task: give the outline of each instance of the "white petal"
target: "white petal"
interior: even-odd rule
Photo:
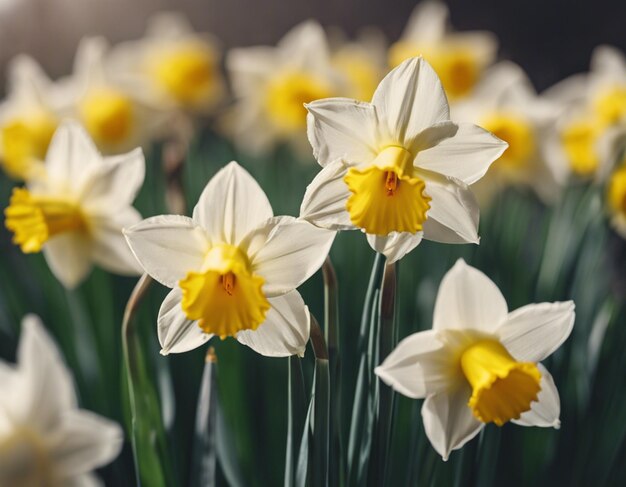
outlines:
[[[111,213],[133,202],[144,180],[145,172],[145,162],[143,152],[140,147],[128,153],[118,156],[105,158],[102,162],[92,173],[81,189],[81,198],[83,205],[88,211],[91,209],[96,210],[104,208]]]
[[[79,284],[87,277],[91,270],[92,266],[91,253],[92,255],[92,243],[90,239],[81,232],[67,232],[56,235],[46,242],[43,248],[43,252],[49,267],[54,275],[66,288],[70,289],[74,288]]]
[[[367,235],[367,240],[370,246],[377,252],[384,254],[389,264],[398,261],[422,242],[423,232],[418,232],[414,234],[406,232],[393,232],[386,236]]]
[[[64,487],[101,487],[104,485],[95,475],[91,474],[82,474],[84,475],[77,476],[71,479],[65,481]]]
[[[463,259],[459,259],[454,266],[443,278],[437,296],[433,316],[433,329],[439,330],[446,329],[474,329],[490,333],[494,332],[507,318],[507,304],[498,287],[482,272],[466,264]]]
[[[44,328],[40,319],[34,315],[27,315],[22,322],[22,330],[17,355],[21,384],[19,396],[19,409],[11,412],[16,421],[30,425],[41,431],[51,431],[56,427],[62,413],[70,409],[75,408],[77,404],[73,381],[69,371],[65,365],[57,347]]]
[[[133,254],[125,237],[121,230],[141,222],[141,215],[132,207],[127,207],[110,216],[93,216],[90,220],[91,225],[90,229],[93,241],[92,250],[92,258],[95,263],[107,270],[116,274],[133,276],[142,274],[143,270],[140,264]]]
[[[149,218],[129,228],[125,228],[123,232],[135,256],[147,273],[156,280],[166,286],[173,288],[190,270],[200,270],[210,244],[203,230],[191,218],[177,215],[164,215]]]
[[[423,226],[424,238],[430,240],[446,243],[479,243],[478,231],[479,215],[479,206],[470,188],[464,183],[458,180],[430,173],[425,179],[426,186],[425,193],[433,199],[429,202],[430,208],[427,213],[427,219]]]
[[[123,442],[123,433],[119,425],[105,418],[87,411],[66,411],[62,419],[61,432],[50,447],[54,463],[68,476],[84,474],[98,467],[108,464],[118,456],[121,450]]]
[[[426,434],[435,450],[441,455],[444,461],[448,459],[450,452],[463,446],[480,432],[484,424],[476,419],[467,405],[471,392],[468,385],[462,385],[447,393],[440,393],[426,398],[422,408],[422,416]]]
[[[318,22],[311,20],[307,20],[297,25],[284,35],[277,45],[276,53],[280,58],[283,67],[287,66],[292,69],[310,71],[319,75],[328,69],[329,65],[328,48],[325,31]]]
[[[277,357],[296,355],[303,356],[307,342],[309,338],[310,320],[309,311],[300,295],[296,290],[281,296],[268,299],[271,307],[267,314],[266,319],[256,330],[247,330],[239,332],[236,337],[239,342],[251,348],[264,356]]]
[[[314,156],[320,165],[324,166],[340,158],[354,164],[373,161],[377,154],[377,123],[376,110],[372,104],[344,98],[331,98],[315,101],[304,106],[308,109],[307,124],[307,134],[312,147]]]
[[[622,79],[626,76],[626,60],[620,50],[614,47],[607,45],[602,45],[595,48],[591,57],[591,70],[613,78]]]
[[[423,398],[429,395],[441,392],[449,388],[450,384],[450,364],[449,357],[444,348],[444,344],[438,339],[436,330],[428,330],[413,334],[402,340],[380,366],[376,367],[375,372],[384,382],[395,390],[408,397],[416,399]]]
[[[101,163],[101,156],[86,131],[79,123],[72,121],[66,121],[56,131],[51,141],[46,157],[46,170],[51,179],[78,184],[86,172]]]
[[[442,1],[429,1],[422,1],[415,7],[408,21],[402,36],[403,39],[415,41],[432,42],[438,42],[443,38],[446,30],[449,13],[447,6]]]
[[[344,180],[348,168],[341,159],[330,163],[321,170],[307,187],[300,209],[300,218],[307,220],[317,226],[334,230],[350,230],[355,228],[350,219],[350,215],[346,209],[346,202],[351,194]]]
[[[508,144],[482,128],[468,123],[462,123],[458,125],[458,130],[454,136],[443,140],[431,147],[418,153],[414,164],[418,167],[456,178],[469,185],[477,181],[485,174],[491,163],[501,156]]]
[[[237,163],[233,161],[219,171],[209,182],[202,193],[193,213],[193,220],[205,229],[211,242],[219,242],[238,245],[245,236],[263,222],[273,216],[271,206],[264,192],[251,175]]]
[[[449,120],[449,112],[448,103],[439,78],[429,64],[421,58],[412,58],[405,61],[387,75],[379,85],[373,97],[372,102],[375,106],[381,123],[387,126],[387,135],[394,141],[406,147],[411,145],[415,137],[423,130],[439,122]]]
[[[268,220],[266,228],[262,227],[257,231],[264,233],[268,228],[267,239],[263,245],[254,255],[250,255],[253,272],[258,274],[265,279],[264,290],[267,296],[276,296],[294,290],[320,268],[328,254],[336,233],[332,231],[316,227],[309,222],[291,217],[279,217]]]
[[[511,312],[497,331],[500,340],[512,356],[521,361],[540,362],[553,353],[570,335],[575,319],[575,306],[573,301],[549,303],[530,304]]]
[[[542,364],[537,364],[542,375],[540,383],[541,390],[538,395],[538,401],[531,403],[531,410],[522,414],[519,420],[512,420],[513,423],[524,426],[551,427],[560,428],[560,401],[558,391],[551,375]]]
[[[212,338],[212,334],[204,333],[198,325],[196,321],[189,320],[184,313],[181,306],[182,292],[180,288],[176,287],[167,295],[162,304],[159,311],[158,322],[158,336],[161,347],[162,347],[161,354],[166,355],[170,353],[179,353],[192,350],[202,345]]]

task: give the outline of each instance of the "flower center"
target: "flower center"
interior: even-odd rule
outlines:
[[[188,318],[192,320],[198,320],[198,324],[205,333],[217,334],[221,337],[234,336],[240,331],[248,329],[255,329],[264,321],[270,305],[262,290],[264,279],[252,273],[247,256],[238,248],[231,245],[223,244],[212,247],[208,252],[201,272],[189,272],[179,283],[183,293],[182,308]]]
[[[5,210],[5,227],[14,233],[13,242],[19,245],[23,253],[30,253],[39,252],[46,241],[58,234],[65,232],[78,230],[82,231],[86,230],[86,221],[77,202],[69,198],[56,197],[44,195],[34,195],[24,188],[14,188],[9,205]]]
[[[615,171],[611,176],[608,185],[608,201],[611,208],[614,212],[626,216],[626,165],[622,165],[622,167]]]
[[[82,119],[88,131],[97,143],[103,145],[119,144],[127,139],[131,132],[134,118],[132,102],[126,95],[115,90],[107,88],[102,88],[90,92],[82,101],[79,108]]]
[[[37,161],[44,160],[51,139],[57,126],[56,118],[52,114],[43,111],[32,114],[31,116],[18,118],[11,120],[3,126],[0,132],[0,144],[4,169],[11,176],[18,179],[29,179],[38,165]]]
[[[58,487],[62,485],[46,448],[41,438],[33,432],[27,429],[18,429],[9,436],[0,440],[0,485],[15,487]]]
[[[408,58],[422,55],[427,62],[429,62],[439,77],[446,93],[450,99],[461,98],[467,95],[472,91],[479,79],[481,72],[481,67],[477,57],[471,50],[457,43],[447,43],[435,46],[427,45],[418,45],[408,41],[401,41],[392,45],[389,52],[389,60],[391,65],[395,67]]]
[[[352,222],[358,227],[364,229],[367,233],[377,235],[387,235],[393,231],[414,233],[422,230],[431,198],[424,194],[425,182],[414,174],[413,157],[409,151],[397,146],[390,146],[382,150],[372,165],[364,169],[351,168],[343,179],[352,194],[347,200],[346,207]]]
[[[216,92],[218,79],[217,72],[217,61],[215,53],[207,46],[194,43],[186,43],[174,49],[159,54],[152,64],[151,71],[157,84],[170,96],[183,105],[195,105],[211,99]]]
[[[513,419],[519,419],[523,412],[530,410],[531,402],[536,401],[540,388],[541,375],[535,363],[516,362],[502,345],[494,340],[481,340],[469,346],[461,355],[461,368],[473,391],[468,405],[477,419],[486,423],[493,422],[499,426]]]
[[[495,166],[496,168],[507,169],[521,169],[525,167],[529,161],[530,157],[534,154],[536,145],[532,126],[524,117],[511,113],[493,113],[485,117],[481,122],[481,126],[509,144],[507,148]]]
[[[290,71],[281,73],[269,81],[266,88],[265,101],[265,107],[268,117],[279,130],[287,133],[298,132],[306,125],[306,111],[304,104],[319,99],[331,97],[333,93],[332,88],[324,80],[304,72],[294,72]]]
[[[615,86],[604,92],[596,98],[594,105],[597,114],[602,120],[609,124],[617,124],[626,114],[626,86]]]
[[[589,120],[585,119],[576,121],[568,125],[561,133],[561,141],[572,171],[579,176],[584,177],[589,177],[595,173],[599,165],[599,158],[596,148],[596,143],[602,129],[601,124],[596,120]]]

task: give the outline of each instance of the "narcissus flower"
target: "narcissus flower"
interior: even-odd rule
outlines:
[[[222,337],[233,336],[240,342],[267,356],[285,356],[303,353],[309,336],[309,317],[308,310],[296,288],[321,266],[332,244],[335,233],[317,228],[307,222],[290,217],[274,217],[266,196],[253,178],[235,162],[231,162],[209,181],[194,209],[192,218],[172,215],[153,217],[124,230],[129,244],[145,271],[162,284],[173,289],[162,303],[158,320],[158,334],[163,354],[183,352],[198,347],[215,335]]]
[[[546,158],[557,182],[564,185],[571,180],[588,180],[603,181],[620,157],[624,147],[624,134],[626,130],[626,60],[621,52],[609,46],[600,46],[593,51],[591,62],[591,70],[588,74],[576,75],[562,81],[545,92],[544,96],[551,102],[562,105],[561,114],[549,135],[546,145]]]
[[[20,55],[9,64],[8,96],[0,105],[0,162],[5,172],[14,179],[27,180],[43,175],[43,161],[52,136],[58,125],[59,98],[56,88],[35,61],[24,55]]]
[[[155,106],[165,109],[178,109],[199,113],[208,113],[214,108],[224,93],[224,83],[220,68],[220,54],[216,40],[208,34],[194,32],[187,19],[176,13],[162,12],[149,19],[146,34],[142,39],[119,44],[112,50],[109,65],[110,69],[121,79],[142,91],[146,101]]]
[[[389,48],[389,64],[393,67],[397,66],[406,59],[416,56],[423,56],[433,67],[439,76],[452,103],[471,94],[481,79],[485,69],[494,61],[497,49],[497,40],[492,33],[483,31],[455,32],[448,28],[449,11],[446,5],[439,1],[427,1],[419,4],[411,16],[401,39]]]
[[[79,409],[71,375],[63,362],[55,345],[36,316],[28,316],[23,320],[21,337],[17,354],[17,367],[0,362],[0,386],[3,392],[0,396],[0,485],[10,487],[56,486],[67,487],[100,485],[91,471],[107,464],[117,457],[122,447],[123,433],[118,425],[104,418],[87,411]]]
[[[112,70],[108,65],[109,47],[107,41],[102,38],[86,38],[81,41],[77,50],[72,76],[60,80],[58,84],[66,95],[64,115],[80,120],[100,150],[107,154],[115,154],[148,143],[160,130],[165,119],[163,114],[144,101],[144,91],[123,80],[119,71]]]
[[[513,185],[518,186],[525,186],[536,192],[545,202],[551,202],[558,194],[558,188],[544,159],[545,134],[552,128],[559,111],[557,105],[537,96],[532,84],[520,67],[510,62],[505,61],[488,68],[472,94],[452,107],[452,117],[459,121],[476,123],[508,143],[508,147],[483,178],[472,187],[482,205],[487,204],[495,193]]]
[[[323,168],[307,189],[301,208],[301,217],[321,227],[338,230],[359,228],[367,233],[370,245],[393,261],[400,258],[419,244],[422,238],[449,243],[478,242],[478,206],[468,186],[481,178],[491,163],[503,153],[507,144],[475,124],[450,122],[448,104],[439,79],[431,67],[422,58],[414,58],[404,62],[385,77],[376,90],[371,103],[341,98],[319,100],[308,104],[308,135],[316,158]]]
[[[291,142],[297,147],[307,146],[304,134],[307,114],[303,104],[322,98],[341,95],[345,89],[342,83],[343,78],[332,67],[325,34],[321,26],[311,20],[297,26],[287,33],[276,47],[257,47],[232,49],[227,55],[226,64],[231,79],[236,105],[225,121],[225,127],[236,143],[244,149],[253,152],[263,152],[280,142]]]
[[[14,234],[13,241],[26,253],[43,251],[51,270],[64,286],[72,289],[86,277],[94,262],[110,271],[121,274],[134,275],[140,273],[140,268],[126,244],[121,231],[123,227],[140,221],[141,217],[131,204],[144,179],[145,164],[141,148],[123,155],[102,158],[84,130],[74,122],[66,122],[58,129],[53,138],[45,162],[46,177],[30,182],[26,188],[14,188],[10,204],[5,210],[5,225]]]
[[[442,280],[435,304],[432,330],[423,331],[405,338],[375,371],[383,381],[405,396],[425,399],[422,410],[425,432],[433,446],[445,461],[452,450],[458,449],[478,434],[487,422],[501,426],[510,421],[523,426],[559,427],[560,403],[557,389],[550,374],[540,362],[557,350],[570,334],[574,321],[574,302],[530,304],[509,313],[506,301],[495,284],[481,272],[459,260]]]

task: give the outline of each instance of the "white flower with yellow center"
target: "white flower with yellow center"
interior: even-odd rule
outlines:
[[[505,61],[497,64],[488,69],[472,95],[452,107],[452,115],[455,120],[476,123],[508,143],[508,147],[483,178],[472,187],[481,204],[487,204],[495,193],[511,185],[523,185],[532,189],[546,202],[552,201],[558,194],[555,190],[557,186],[544,159],[545,134],[551,129],[558,112],[558,107],[546,100],[538,97],[530,81],[520,67],[510,62]]]
[[[305,147],[306,110],[303,105],[314,100],[342,94],[345,89],[341,77],[332,67],[325,34],[321,26],[311,20],[295,27],[283,37],[276,47],[262,46],[232,49],[227,56],[226,61],[236,105],[225,121],[225,127],[237,145],[246,150],[257,153],[266,151],[279,142],[293,142],[297,148]]]
[[[81,41],[77,51],[72,76],[58,81],[67,99],[64,103],[68,108],[63,115],[80,120],[100,150],[107,154],[114,154],[125,151],[149,142],[162,127],[164,114],[145,103],[142,91],[129,83],[124,82],[119,74],[108,67],[109,46],[104,38],[86,38]]]
[[[408,58],[421,55],[431,64],[441,79],[444,88],[451,102],[455,102],[471,94],[473,90],[482,77],[485,69],[494,61],[497,49],[497,40],[492,33],[483,31],[455,32],[448,29],[449,12],[446,5],[439,1],[428,1],[418,4],[409,20],[401,39],[389,48],[389,65],[395,67]]]
[[[138,90],[142,90],[145,100],[155,106],[167,109],[180,109],[193,112],[209,113],[221,99],[224,93],[224,83],[220,68],[220,53],[214,38],[208,34],[195,32],[187,20],[182,15],[168,12],[161,12],[149,19],[145,36],[141,40],[122,43],[113,48],[110,59],[110,69],[130,84],[134,84]]]
[[[123,435],[121,428],[111,421],[85,410],[79,409],[71,375],[63,362],[59,352],[37,317],[32,315],[24,318],[17,356],[18,364],[14,366],[0,362],[0,383],[2,390],[0,397],[0,485],[10,487],[91,487],[101,485],[91,471],[107,464],[117,457],[122,447]]]
[[[83,129],[74,122],[65,122],[54,135],[45,161],[46,177],[29,183],[27,188],[14,188],[10,204],[5,210],[5,225],[14,235],[13,240],[25,254],[42,251],[52,271],[65,287],[74,288],[88,275],[93,263],[118,274],[135,275],[140,274],[140,268],[126,244],[121,231],[123,227],[140,221],[141,217],[131,204],[143,182],[145,166],[142,150],[138,149],[124,155],[102,158]]]
[[[42,163],[52,136],[58,125],[59,98],[53,85],[36,62],[24,54],[14,59],[8,67],[8,96],[0,105],[0,162],[5,172],[12,178],[24,180],[42,176]]]
[[[448,104],[439,80],[432,68],[422,58],[413,58],[404,62],[385,77],[376,90],[371,103],[341,98],[319,100],[307,105],[309,112],[308,134],[316,159],[324,167],[307,189],[301,208],[301,217],[321,227],[337,230],[360,229],[367,233],[370,245],[394,262],[418,245],[422,238],[449,243],[478,243],[478,206],[468,186],[481,178],[491,164],[506,149],[506,143],[476,125],[450,121]]]
[[[550,134],[546,144],[546,159],[558,183],[565,185],[570,179],[603,180],[618,159],[623,148],[622,140],[626,124],[626,60],[621,52],[609,46],[600,46],[593,51],[591,62],[591,71],[586,74],[575,75],[557,84],[544,93],[545,98],[562,106],[562,113]]]
[[[425,432],[433,446],[445,461],[452,450],[458,449],[478,434],[487,422],[500,426],[510,421],[523,426],[559,427],[560,403],[557,389],[549,372],[539,363],[554,352],[569,337],[574,321],[574,302],[531,304],[508,313],[506,301],[495,284],[481,272],[460,260],[443,278],[436,300],[433,319],[433,329],[416,333],[404,339],[375,371],[383,381],[405,396],[425,399],[422,410]]]
[[[135,255],[148,274],[167,287],[173,288],[162,304],[158,320],[158,334],[163,354],[184,352],[198,347],[215,335],[224,338],[232,335],[240,342],[267,356],[285,356],[303,353],[309,336],[309,317],[308,310],[296,288],[321,266],[336,234],[292,217],[274,217],[266,195],[253,178],[235,162],[231,162],[209,181],[194,209],[192,218],[174,215],[153,217],[124,230],[126,237]]]

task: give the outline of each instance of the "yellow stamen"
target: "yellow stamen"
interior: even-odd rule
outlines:
[[[182,44],[170,50],[161,53],[150,62],[149,68],[157,84],[167,93],[178,102],[184,105],[193,106],[212,100],[217,94],[219,83],[218,61],[216,53],[208,46],[191,42]]]
[[[437,46],[425,45],[420,45],[407,41],[401,41],[392,45],[389,51],[389,63],[393,68],[408,58],[420,55],[430,64],[440,78],[444,89],[450,99],[462,98],[471,92],[479,80],[482,69],[476,54],[466,47],[455,42],[442,44]]]
[[[561,140],[572,171],[579,176],[586,177],[592,176],[598,168],[600,162],[596,147],[597,140],[604,126],[598,120],[592,119],[576,120],[561,131]]]
[[[319,99],[333,96],[333,91],[327,82],[311,74],[300,72],[289,71],[280,73],[266,85],[265,106],[268,117],[276,127],[283,132],[289,133],[298,132],[306,125],[306,111],[304,104]]]
[[[83,121],[87,129],[96,142],[101,145],[113,145],[123,143],[130,136],[133,126],[134,119],[133,106],[131,100],[121,92],[107,88],[101,88],[88,93],[81,103],[79,109]]]
[[[519,419],[522,413],[529,410],[532,402],[537,400],[537,396],[540,390],[541,375],[535,363],[517,362],[499,342],[494,340],[483,340],[475,343],[467,348],[461,355],[461,368],[473,391],[468,404],[477,420],[487,423],[492,422],[500,426],[513,419]]]
[[[190,272],[179,283],[183,294],[181,307],[189,319],[196,320],[205,333],[215,334],[221,337],[234,336],[240,331],[248,329],[254,330],[264,321],[270,305],[262,290],[264,279],[252,273],[247,256],[237,247],[225,244],[212,247],[207,254],[202,272]]]
[[[481,126],[509,144],[509,145],[494,167],[500,169],[508,170],[522,169],[526,167],[536,148],[535,137],[532,125],[528,121],[525,117],[512,113],[493,113],[483,118],[480,124]]]
[[[6,172],[12,177],[16,179],[26,180],[33,176],[34,172],[40,170],[44,167],[39,161],[44,159],[52,136],[57,126],[57,119],[52,115],[42,111],[8,121],[0,130],[0,144],[3,166]]]
[[[594,106],[596,112],[601,119],[608,124],[615,124],[621,121],[626,114],[626,86],[615,86],[603,92],[595,99]]]
[[[84,231],[86,227],[86,222],[77,202],[71,199],[44,195],[35,195],[22,188],[14,188],[9,205],[5,210],[5,227],[14,233],[13,242],[19,245],[23,253],[30,253],[39,252],[46,241],[54,236],[64,232],[80,230]]]
[[[21,428],[12,432],[10,436],[0,439],[0,486],[15,487],[61,487],[62,481],[55,469],[47,448],[42,438],[29,429]]]
[[[611,175],[608,185],[608,200],[611,210],[615,213],[623,215],[626,217],[626,165],[623,165]]]
[[[413,157],[410,152],[400,147],[392,146],[384,149],[378,156],[372,165],[364,169],[350,168],[344,180],[352,194],[347,200],[346,207],[354,224],[368,233],[376,235],[387,235],[393,231],[414,233],[420,231],[427,217],[426,213],[430,207],[429,202],[431,198],[424,194],[425,182],[415,175],[412,163]]]

